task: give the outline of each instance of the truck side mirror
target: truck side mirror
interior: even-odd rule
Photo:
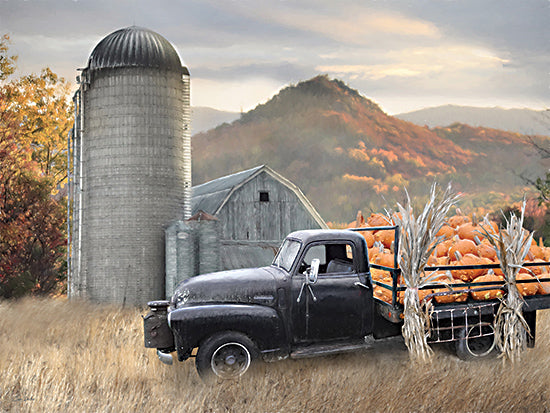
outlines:
[[[316,258],[312,260],[311,264],[310,269],[307,275],[307,280],[309,284],[314,284],[317,280],[319,271],[320,259]]]

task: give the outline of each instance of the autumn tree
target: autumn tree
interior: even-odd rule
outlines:
[[[16,56],[8,56],[9,37],[5,35],[0,40],[0,297],[14,297],[30,293],[49,293],[64,279],[64,258],[66,210],[65,203],[58,191],[66,183],[66,139],[71,123],[71,111],[68,102],[68,84],[48,69],[44,69],[40,75],[28,75],[11,80],[16,68]]]

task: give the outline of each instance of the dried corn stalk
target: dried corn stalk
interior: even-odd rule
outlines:
[[[395,218],[400,228],[399,264],[406,287],[404,298],[404,323],[402,331],[405,342],[409,350],[410,356],[413,361],[429,361],[432,351],[427,343],[427,332],[429,319],[422,310],[418,294],[418,289],[432,281],[433,276],[425,276],[424,269],[431,254],[444,237],[436,235],[445,222],[445,218],[450,208],[457,203],[458,197],[452,190],[450,184],[444,192],[439,191],[435,182],[431,187],[429,199],[420,215],[415,217],[410,198],[407,192],[407,202],[405,207],[398,203],[398,209],[402,216]]]
[[[501,303],[495,319],[495,338],[502,357],[513,362],[519,361],[522,352],[526,346],[529,327],[523,316],[522,311],[524,301],[516,286],[516,277],[525,260],[530,248],[533,235],[523,228],[524,215],[526,202],[524,198],[520,218],[513,214],[508,221],[505,216],[506,224],[505,230],[500,228],[497,235],[490,225],[482,229],[496,250],[505,281],[508,293]],[[488,232],[486,228],[491,228]]]

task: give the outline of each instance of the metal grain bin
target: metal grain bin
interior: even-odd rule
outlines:
[[[190,134],[189,72],[182,64],[174,47],[161,35],[143,28],[133,26],[112,32],[95,47],[81,76],[80,87],[76,95],[78,100],[76,147],[80,146],[80,153],[72,154],[79,159],[73,176],[78,178],[73,184],[74,214],[75,219],[71,248],[73,266],[69,275],[69,295],[88,297],[94,301],[141,305],[150,300],[164,298],[164,230],[171,221],[190,217],[191,157]]]

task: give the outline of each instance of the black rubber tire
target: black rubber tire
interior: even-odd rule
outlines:
[[[204,380],[211,380],[216,378],[223,379],[237,379],[248,371],[252,365],[259,357],[259,351],[253,341],[247,335],[237,332],[231,331],[227,331],[212,335],[203,341],[199,346],[195,362],[197,371],[200,377]]]
[[[479,334],[479,330],[474,331],[480,327],[476,326],[462,329],[459,333],[459,339],[455,343],[455,350],[458,357],[463,360],[477,360],[494,356],[497,351],[493,326],[489,324],[482,327],[485,330],[491,329],[494,334],[473,338],[468,338],[468,335],[473,334]]]

